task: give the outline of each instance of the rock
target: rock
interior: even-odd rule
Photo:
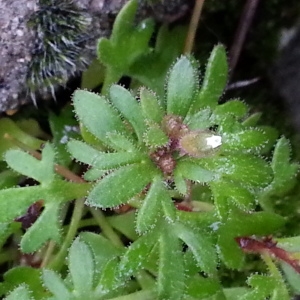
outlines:
[[[110,34],[114,18],[128,0],[0,0],[0,9],[1,13],[0,26],[0,112],[14,109],[25,103],[35,101],[36,97],[44,99],[54,94],[57,87],[64,86],[71,77],[86,69],[89,64],[95,56],[96,42],[99,38]],[[164,19],[171,22],[179,18],[187,12],[193,4],[194,0],[175,0],[149,5],[147,0],[139,0],[139,17],[153,16],[160,20]]]

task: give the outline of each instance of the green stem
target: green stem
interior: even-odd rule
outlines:
[[[103,233],[114,245],[118,247],[122,247],[124,246],[120,238],[115,232],[108,222],[107,221],[105,216],[101,210],[90,209],[91,212],[93,216],[97,222]]]
[[[48,245],[47,244],[47,248],[41,264],[40,267],[41,268],[45,268],[49,262],[51,258],[53,252],[55,248],[56,244],[54,241],[50,241]]]
[[[81,198],[76,200],[70,225],[69,229],[62,245],[59,252],[58,253],[53,260],[49,263],[48,267],[52,269],[59,270],[62,268],[64,259],[65,259],[68,249],[70,246],[76,234],[80,220],[81,220],[82,212],[83,212],[85,199]]]
[[[282,288],[281,290],[284,294],[283,300],[284,299],[289,299],[289,293],[286,287],[284,279],[283,280],[282,275],[281,273],[273,261],[271,257],[268,253],[264,253],[260,255],[268,267],[270,273],[280,284]]]
[[[117,83],[120,79],[122,75],[121,75],[117,72],[115,72],[112,68],[108,67],[106,70],[105,76],[101,92],[102,95],[107,95],[109,91],[110,86],[115,83]]]

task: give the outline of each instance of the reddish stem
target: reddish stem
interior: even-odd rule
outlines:
[[[272,257],[283,261],[289,265],[298,273],[300,273],[300,262],[292,256],[292,254],[285,250],[277,246],[277,242],[270,237],[266,237],[260,240],[250,237],[237,237],[235,239],[243,251],[247,253],[256,253],[261,254],[268,253]]]

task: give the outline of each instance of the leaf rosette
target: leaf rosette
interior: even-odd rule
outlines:
[[[111,85],[107,97],[82,90],[75,91],[73,100],[75,112],[85,131],[97,139],[93,146],[81,141],[73,140],[68,143],[68,149],[75,159],[90,166],[84,178],[96,182],[87,199],[87,204],[97,207],[106,208],[118,206],[127,202],[137,194],[144,198],[139,214],[153,206],[146,193],[154,194],[154,200],[160,194],[159,201],[155,201],[157,214],[162,210],[166,216],[174,216],[174,211],[168,191],[168,183],[173,184],[179,193],[186,197],[189,192],[188,181],[210,185],[219,216],[224,216],[227,210],[227,205],[236,205],[246,211],[251,210],[255,203],[254,194],[272,182],[273,174],[271,166],[263,157],[271,148],[277,137],[277,132],[269,127],[255,125],[255,120],[248,121],[252,117],[247,115],[247,106],[236,98],[223,104],[217,104],[226,85],[228,69],[225,48],[218,44],[211,53],[201,87],[198,82],[198,64],[192,57],[183,56],[177,60],[171,68],[166,80],[165,96],[163,100],[150,90],[141,87],[137,96],[119,85]],[[230,190],[233,186],[236,197],[230,197]]]

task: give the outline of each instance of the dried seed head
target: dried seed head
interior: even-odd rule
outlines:
[[[203,157],[208,155],[212,153],[221,146],[222,142],[222,138],[220,135],[216,135],[215,132],[198,130],[199,131],[191,131],[180,138],[179,143],[179,149],[182,154],[186,154],[190,156],[197,157]]]

